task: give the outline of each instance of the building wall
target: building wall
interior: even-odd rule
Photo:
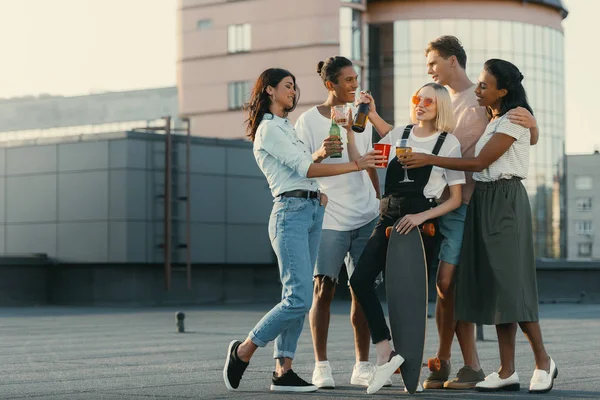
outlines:
[[[16,143],[0,149],[0,253],[43,253],[67,262],[158,263],[163,260],[163,250],[157,246],[163,242],[164,201],[158,195],[164,192],[164,136],[155,134],[118,133],[107,135],[88,135],[79,140],[64,138],[48,144]],[[269,189],[253,158],[249,142],[194,139],[191,149],[191,253],[193,263],[272,263],[273,259],[267,228],[272,199]],[[174,162],[175,167],[174,198],[185,194],[185,148],[181,140],[175,140]],[[185,242],[185,202],[173,202],[173,247]],[[173,258],[173,262],[184,262],[186,249],[178,249]]]
[[[549,27],[562,31],[562,23],[563,15],[553,7],[536,4],[541,2],[513,0],[401,0],[394,1],[369,1],[368,8],[369,23],[378,23],[391,21],[421,19],[435,20],[444,19],[468,19],[513,21]]]
[[[179,0],[179,15],[178,61],[177,84],[180,92],[179,105],[181,115],[191,118],[193,134],[206,137],[235,138],[244,138],[244,113],[239,109],[229,109],[228,86],[230,82],[248,82],[249,88],[242,93],[247,100],[252,85],[263,70],[272,67],[280,67],[290,70],[296,77],[301,90],[300,102],[291,120],[310,107],[325,100],[326,92],[320,79],[316,73],[317,62],[339,53],[339,13],[340,5],[338,1],[307,0],[289,2],[290,6],[284,6],[280,0],[261,0],[232,2],[218,1],[191,1]],[[237,24],[250,24],[249,51],[228,53],[228,27]],[[199,28],[197,21],[209,21],[210,27]]]
[[[133,121],[149,121],[168,115],[177,115],[177,87],[168,87],[133,91],[113,92],[70,97],[54,96],[26,97],[20,98],[0,99],[0,139],[16,131],[34,130],[39,131],[54,128],[63,128],[56,134],[64,136],[66,127],[78,130],[77,134],[88,133],[87,126]],[[118,126],[113,126],[113,132],[118,130]]]
[[[600,183],[600,153],[583,155],[566,155],[566,218],[567,254],[568,260],[587,260],[600,258],[600,240],[596,239],[595,230],[600,228]]]

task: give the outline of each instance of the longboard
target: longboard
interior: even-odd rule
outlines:
[[[402,356],[405,360],[399,369],[407,391],[413,395],[416,391],[419,383],[423,360],[426,330],[428,305],[427,268],[426,256],[420,229],[413,229],[407,234],[401,234],[396,231],[397,222],[389,232],[389,239],[386,264],[386,291],[391,331],[395,351]]]

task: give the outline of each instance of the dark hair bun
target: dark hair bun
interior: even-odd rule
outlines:
[[[519,82],[523,82],[522,81],[524,78],[525,77],[521,74],[523,73],[519,73]]]
[[[325,63],[323,62],[325,61],[320,61],[317,66],[317,72],[320,76],[321,75],[322,69]]]

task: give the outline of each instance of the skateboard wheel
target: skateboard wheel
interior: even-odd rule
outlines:
[[[428,359],[428,363],[427,364],[430,371],[435,372],[439,371],[441,368],[441,363],[440,359],[436,357],[437,358],[432,358]]]
[[[400,374],[401,373],[400,368],[397,368],[394,372],[394,374]]]
[[[385,232],[386,236],[387,239],[388,237],[388,240],[391,234],[391,232],[393,228],[394,227],[390,226],[388,227],[387,227]]]
[[[435,228],[434,224],[429,222],[422,225],[421,230],[421,231],[424,235],[429,236],[431,237],[435,235]]]

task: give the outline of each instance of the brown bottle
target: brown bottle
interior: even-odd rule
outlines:
[[[369,104],[361,103],[358,107],[356,116],[354,122],[352,126],[352,130],[356,132],[361,133],[365,130],[366,125],[368,121],[368,114],[370,109]],[[370,91],[365,92],[370,94]]]

